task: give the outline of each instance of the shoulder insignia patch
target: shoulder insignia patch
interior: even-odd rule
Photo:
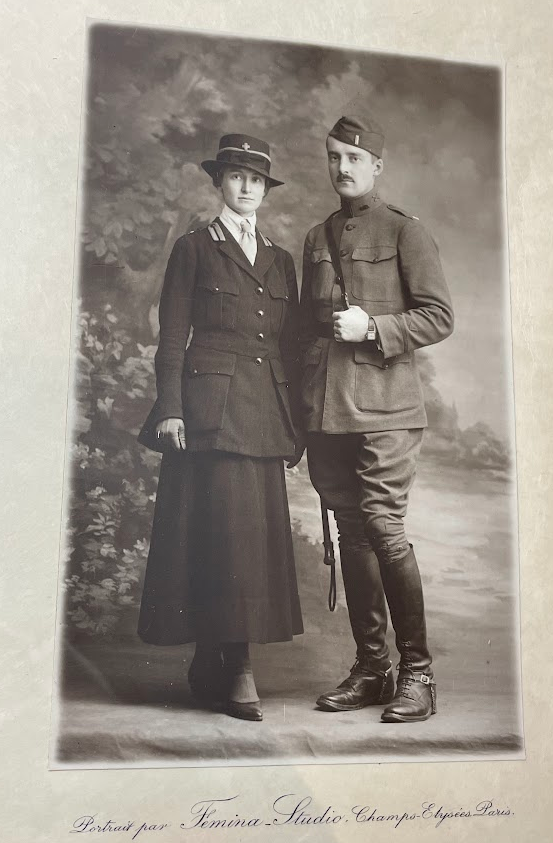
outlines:
[[[419,218],[406,212],[406,211],[396,206],[387,203],[387,207],[391,210],[400,214],[405,217],[419,221]]]
[[[258,229],[259,234],[265,246],[272,247],[273,243]]]

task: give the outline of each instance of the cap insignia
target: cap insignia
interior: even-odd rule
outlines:
[[[247,151],[252,147],[246,142],[241,145],[243,147],[241,148]]]

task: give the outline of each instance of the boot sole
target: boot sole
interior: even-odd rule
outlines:
[[[400,722],[404,723],[411,722],[420,722],[428,720],[432,715],[436,713],[435,711],[432,711],[425,716],[408,717],[400,715],[390,714],[386,715],[382,714],[381,721],[384,722]]]
[[[366,707],[385,705],[391,702],[392,696],[391,698],[372,702],[363,703],[353,706],[348,706],[317,700],[316,704],[319,709],[329,712],[346,711],[353,711],[360,710]]]

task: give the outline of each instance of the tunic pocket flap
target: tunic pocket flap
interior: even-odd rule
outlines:
[[[352,260],[359,260],[374,263],[394,258],[397,254],[397,246],[393,245],[376,245],[368,247],[357,247],[352,251]]]
[[[331,262],[331,258],[330,251],[326,248],[319,248],[313,250],[311,255],[311,259],[313,263],[318,263],[322,261],[327,261]]]
[[[275,299],[281,299],[288,300],[289,297],[287,285],[284,279],[279,276],[274,275],[268,278],[267,285],[270,296]]]
[[[369,364],[384,369],[399,363],[410,363],[410,353],[405,353],[384,359],[383,353],[378,348],[362,345],[358,345],[354,350],[354,359],[356,364]]]
[[[188,351],[186,359],[186,366],[188,374],[193,377],[205,374],[233,375],[235,371],[236,355],[231,353],[218,351],[211,349],[198,347]]]
[[[219,279],[215,278],[204,278],[197,280],[197,287],[215,294],[220,293],[224,293],[237,296],[239,293],[238,284],[232,279],[223,277]]]
[[[284,367],[281,360],[274,358],[270,358],[270,364],[273,375],[277,383],[287,383],[288,381]]]

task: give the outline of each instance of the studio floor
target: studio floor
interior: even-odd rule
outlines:
[[[425,588],[430,645],[433,651],[439,711],[426,722],[410,724],[382,724],[379,706],[348,713],[324,713],[315,708],[315,699],[346,676],[355,656],[343,593],[339,588],[337,610],[331,614],[326,607],[328,569],[323,566],[315,497],[300,473],[289,477],[290,504],[295,524],[295,544],[305,632],[293,642],[252,647],[257,687],[265,709],[262,723],[247,723],[197,707],[189,693],[185,675],[194,648],[144,646],[133,633],[131,614],[127,631],[116,638],[82,640],[64,646],[62,679],[55,708],[57,735],[53,741],[52,768],[129,766],[320,763],[513,758],[524,757],[518,665],[517,572],[512,560],[512,495],[504,481],[487,478],[479,483],[462,475],[441,479],[423,468],[411,500],[409,533],[417,550]],[[438,495],[440,520],[434,519]],[[395,660],[392,631],[389,644]]]

